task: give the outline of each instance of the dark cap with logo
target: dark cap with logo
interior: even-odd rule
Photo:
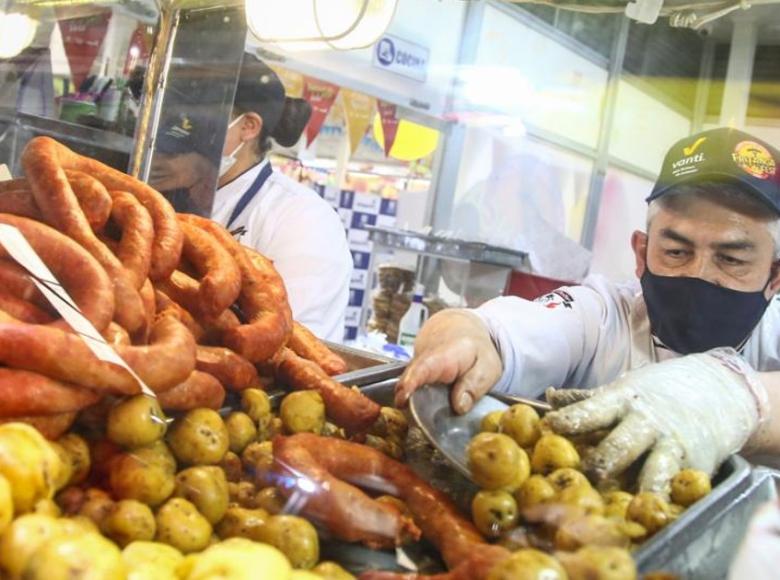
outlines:
[[[209,157],[214,149],[215,137],[214,121],[205,116],[188,113],[180,113],[167,119],[157,137],[156,150],[164,154],[176,155],[195,152]]]
[[[666,154],[659,177],[647,202],[673,192],[677,186],[706,180],[730,182],[736,184],[747,193],[753,194],[780,215],[780,152],[768,143],[739,130],[728,128],[717,128],[679,140]]]

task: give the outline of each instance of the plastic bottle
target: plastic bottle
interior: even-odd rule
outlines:
[[[414,342],[420,330],[428,317],[428,309],[423,303],[424,287],[420,284],[415,284],[415,288],[412,302],[409,308],[400,321],[399,326],[399,344],[405,348],[413,356]]]

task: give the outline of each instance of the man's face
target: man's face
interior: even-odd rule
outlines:
[[[767,299],[780,289],[780,283],[773,267],[774,257],[774,242],[765,219],[738,212],[733,209],[704,198],[692,196],[689,200],[681,201],[674,209],[660,208],[652,220],[647,235],[636,231],[632,240],[637,262],[637,274],[640,278],[647,266],[655,275],[699,278],[720,286],[740,291],[760,291],[766,286]],[[767,287],[770,276],[775,277]]]
[[[153,160],[149,179],[150,185],[161,191],[169,191],[181,188],[190,188],[207,175],[211,165],[208,159],[198,153],[191,152],[182,154],[166,154],[158,153]]]

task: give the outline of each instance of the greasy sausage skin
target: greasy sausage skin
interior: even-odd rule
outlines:
[[[26,416],[49,415],[74,412],[93,404],[100,398],[99,394],[93,391],[73,385],[61,382],[40,374],[23,370],[13,369],[0,367],[0,399],[2,403],[0,407],[0,418]]]
[[[347,364],[342,358],[332,351],[310,331],[303,325],[294,321],[292,332],[287,345],[291,349],[297,354],[303,358],[310,360],[318,364],[327,374],[332,376],[344,373],[348,370]]]
[[[198,346],[196,353],[196,369],[212,375],[219,380],[226,389],[236,391],[260,385],[257,369],[248,361],[229,349],[222,347]]]
[[[159,394],[158,398],[161,406],[164,410],[171,410],[184,411],[199,408],[209,408],[217,410],[221,408],[225,397],[225,390],[218,380],[209,374],[199,371],[193,371],[191,375],[183,382],[168,391]]]
[[[42,260],[47,265],[59,282],[63,285],[83,314],[99,332],[104,330],[113,317],[115,309],[113,285],[106,272],[94,258],[76,242],[52,228],[32,220],[6,214],[0,214],[0,223],[11,225],[19,229]],[[4,249],[0,247],[0,258],[10,258]],[[63,320],[53,324],[65,327]],[[35,287],[28,278],[29,287]],[[29,299],[33,298],[28,296],[20,296]]]
[[[149,212],[154,223],[153,257],[150,276],[153,280],[165,278],[175,269],[180,259],[183,241],[183,236],[173,208],[163,196],[152,188],[132,177],[107,166],[96,160],[80,156],[48,137],[40,136],[29,141],[22,156],[22,163],[28,178],[34,174],[39,184],[39,193],[35,192],[35,183],[30,179],[37,202],[39,196],[45,197],[45,188],[53,187],[60,193],[49,209],[49,213],[70,221],[71,204],[63,203],[62,186],[61,182],[64,175],[57,172],[56,168],[61,168],[81,171],[96,178],[109,190],[127,191],[135,196]],[[39,203],[45,217],[48,211]]]
[[[317,390],[323,398],[328,416],[338,425],[354,433],[366,432],[380,415],[381,407],[359,391],[347,387],[333,380],[315,363],[302,358],[289,349],[285,347],[274,357],[276,378],[296,390]]]
[[[195,215],[185,214],[179,216],[180,220],[201,228],[215,237],[230,254],[238,265],[241,275],[241,290],[238,301],[245,318],[250,322],[225,331],[222,339],[225,345],[253,363],[261,363],[268,360],[286,343],[292,328],[292,318],[283,282],[271,263],[265,259],[254,262],[227,230],[215,222]],[[262,270],[258,265],[262,261]]]
[[[195,269],[201,277],[198,291],[199,297],[199,309],[202,314],[209,317],[215,317],[232,305],[238,297],[241,289],[241,273],[235,261],[228,252],[214,237],[200,228],[189,223],[185,220],[180,220],[180,225],[184,234],[183,256]]]

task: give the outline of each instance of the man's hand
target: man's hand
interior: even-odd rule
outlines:
[[[691,355],[634,370],[607,386],[591,391],[552,391],[547,394],[549,402],[560,409],[545,416],[554,431],[564,434],[580,434],[612,427],[612,432],[583,461],[584,470],[597,479],[603,479],[620,473],[646,452],[650,452],[640,473],[639,486],[641,491],[653,491],[669,496],[671,478],[680,470],[687,467],[699,469],[711,475],[728,456],[740,450],[769,413],[767,394],[756,374],[733,349],[718,349],[706,353]],[[576,398],[585,399],[569,405]]]
[[[397,407],[404,407],[412,393],[423,384],[440,383],[452,384],[451,403],[454,411],[461,414],[470,410],[476,401],[489,391],[502,375],[502,362],[485,325],[478,316],[468,311],[452,309],[437,313],[426,323],[415,341],[415,356],[396,386],[395,403]]]

